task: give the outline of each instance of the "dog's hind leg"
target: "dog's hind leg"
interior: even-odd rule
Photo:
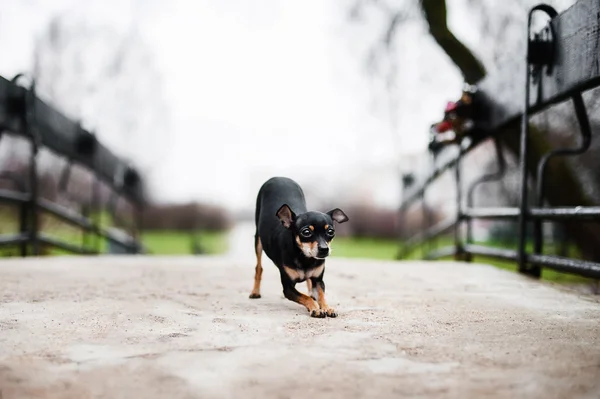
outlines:
[[[257,298],[261,298],[260,289],[262,274],[263,270],[261,262],[263,247],[262,249],[262,244],[259,236],[256,233],[255,238],[255,250],[257,262],[255,269],[254,286],[249,298],[255,299]]]

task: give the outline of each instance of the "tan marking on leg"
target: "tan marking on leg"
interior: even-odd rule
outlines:
[[[298,303],[299,303],[305,306],[309,312],[320,309],[318,304],[314,299],[307,295],[300,293],[300,295],[298,298]]]
[[[262,250],[263,252],[262,244],[260,238],[258,238],[255,250],[257,262],[255,269],[254,286],[252,291],[249,297],[253,299],[259,298],[261,297],[260,290],[263,269],[261,260],[262,258]]]
[[[323,289],[321,284],[317,284],[316,288],[317,294],[317,301],[319,306],[321,310],[324,310],[328,317],[337,317],[337,312],[336,314],[335,309],[329,307],[326,301],[325,297],[325,293]]]
[[[307,292],[310,296],[313,289],[312,285],[312,281],[311,279],[307,279],[306,281],[307,287]]]
[[[326,316],[326,311],[320,309],[318,303],[311,297],[301,293],[298,299],[298,303],[299,303],[306,307],[309,312],[311,317],[322,318]]]
[[[326,312],[320,309],[317,302],[311,297],[299,292],[293,287],[289,287],[284,288],[284,296],[289,300],[300,304],[304,306],[309,312],[311,317],[315,317],[320,318],[326,317]]]

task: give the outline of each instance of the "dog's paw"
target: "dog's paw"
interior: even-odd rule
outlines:
[[[258,293],[256,293],[252,292],[249,296],[250,299],[256,299],[261,298],[261,295]]]
[[[319,318],[324,318],[326,317],[326,313],[324,310],[320,309],[315,309],[310,312],[310,316],[312,317]]]
[[[337,312],[332,308],[328,308],[326,311],[326,315],[329,317],[334,318],[338,316]]]

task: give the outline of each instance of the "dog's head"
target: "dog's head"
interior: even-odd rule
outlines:
[[[288,205],[285,204],[281,206],[276,215],[280,220],[283,226],[292,231],[296,245],[300,248],[304,255],[309,258],[322,259],[326,258],[331,253],[330,244],[335,235],[335,231],[334,222],[343,223],[349,220],[347,216],[341,209],[336,208],[326,213],[311,211],[299,215],[295,215]]]

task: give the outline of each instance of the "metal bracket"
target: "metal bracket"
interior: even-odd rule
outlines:
[[[41,143],[41,138],[37,128],[36,107],[36,82],[32,76],[29,89],[25,91],[24,100],[24,112],[23,127],[25,132],[31,136],[31,152],[29,170],[29,184],[30,200],[28,204],[30,217],[28,218],[30,239],[33,255],[36,256],[40,254],[39,242],[38,238],[39,232],[39,213],[37,201],[38,191],[37,157]],[[17,74],[12,80],[15,84],[25,74]]]
[[[534,68],[537,72],[541,72],[541,69],[546,65],[548,76],[552,73],[556,52],[555,33],[553,25],[549,24],[548,26],[538,33],[534,34],[533,38],[528,38],[527,59],[528,64]],[[533,8],[530,13],[536,11],[543,11],[552,19],[558,15],[557,11],[552,7],[544,3]],[[528,37],[531,24],[531,19],[530,17],[528,28]]]

